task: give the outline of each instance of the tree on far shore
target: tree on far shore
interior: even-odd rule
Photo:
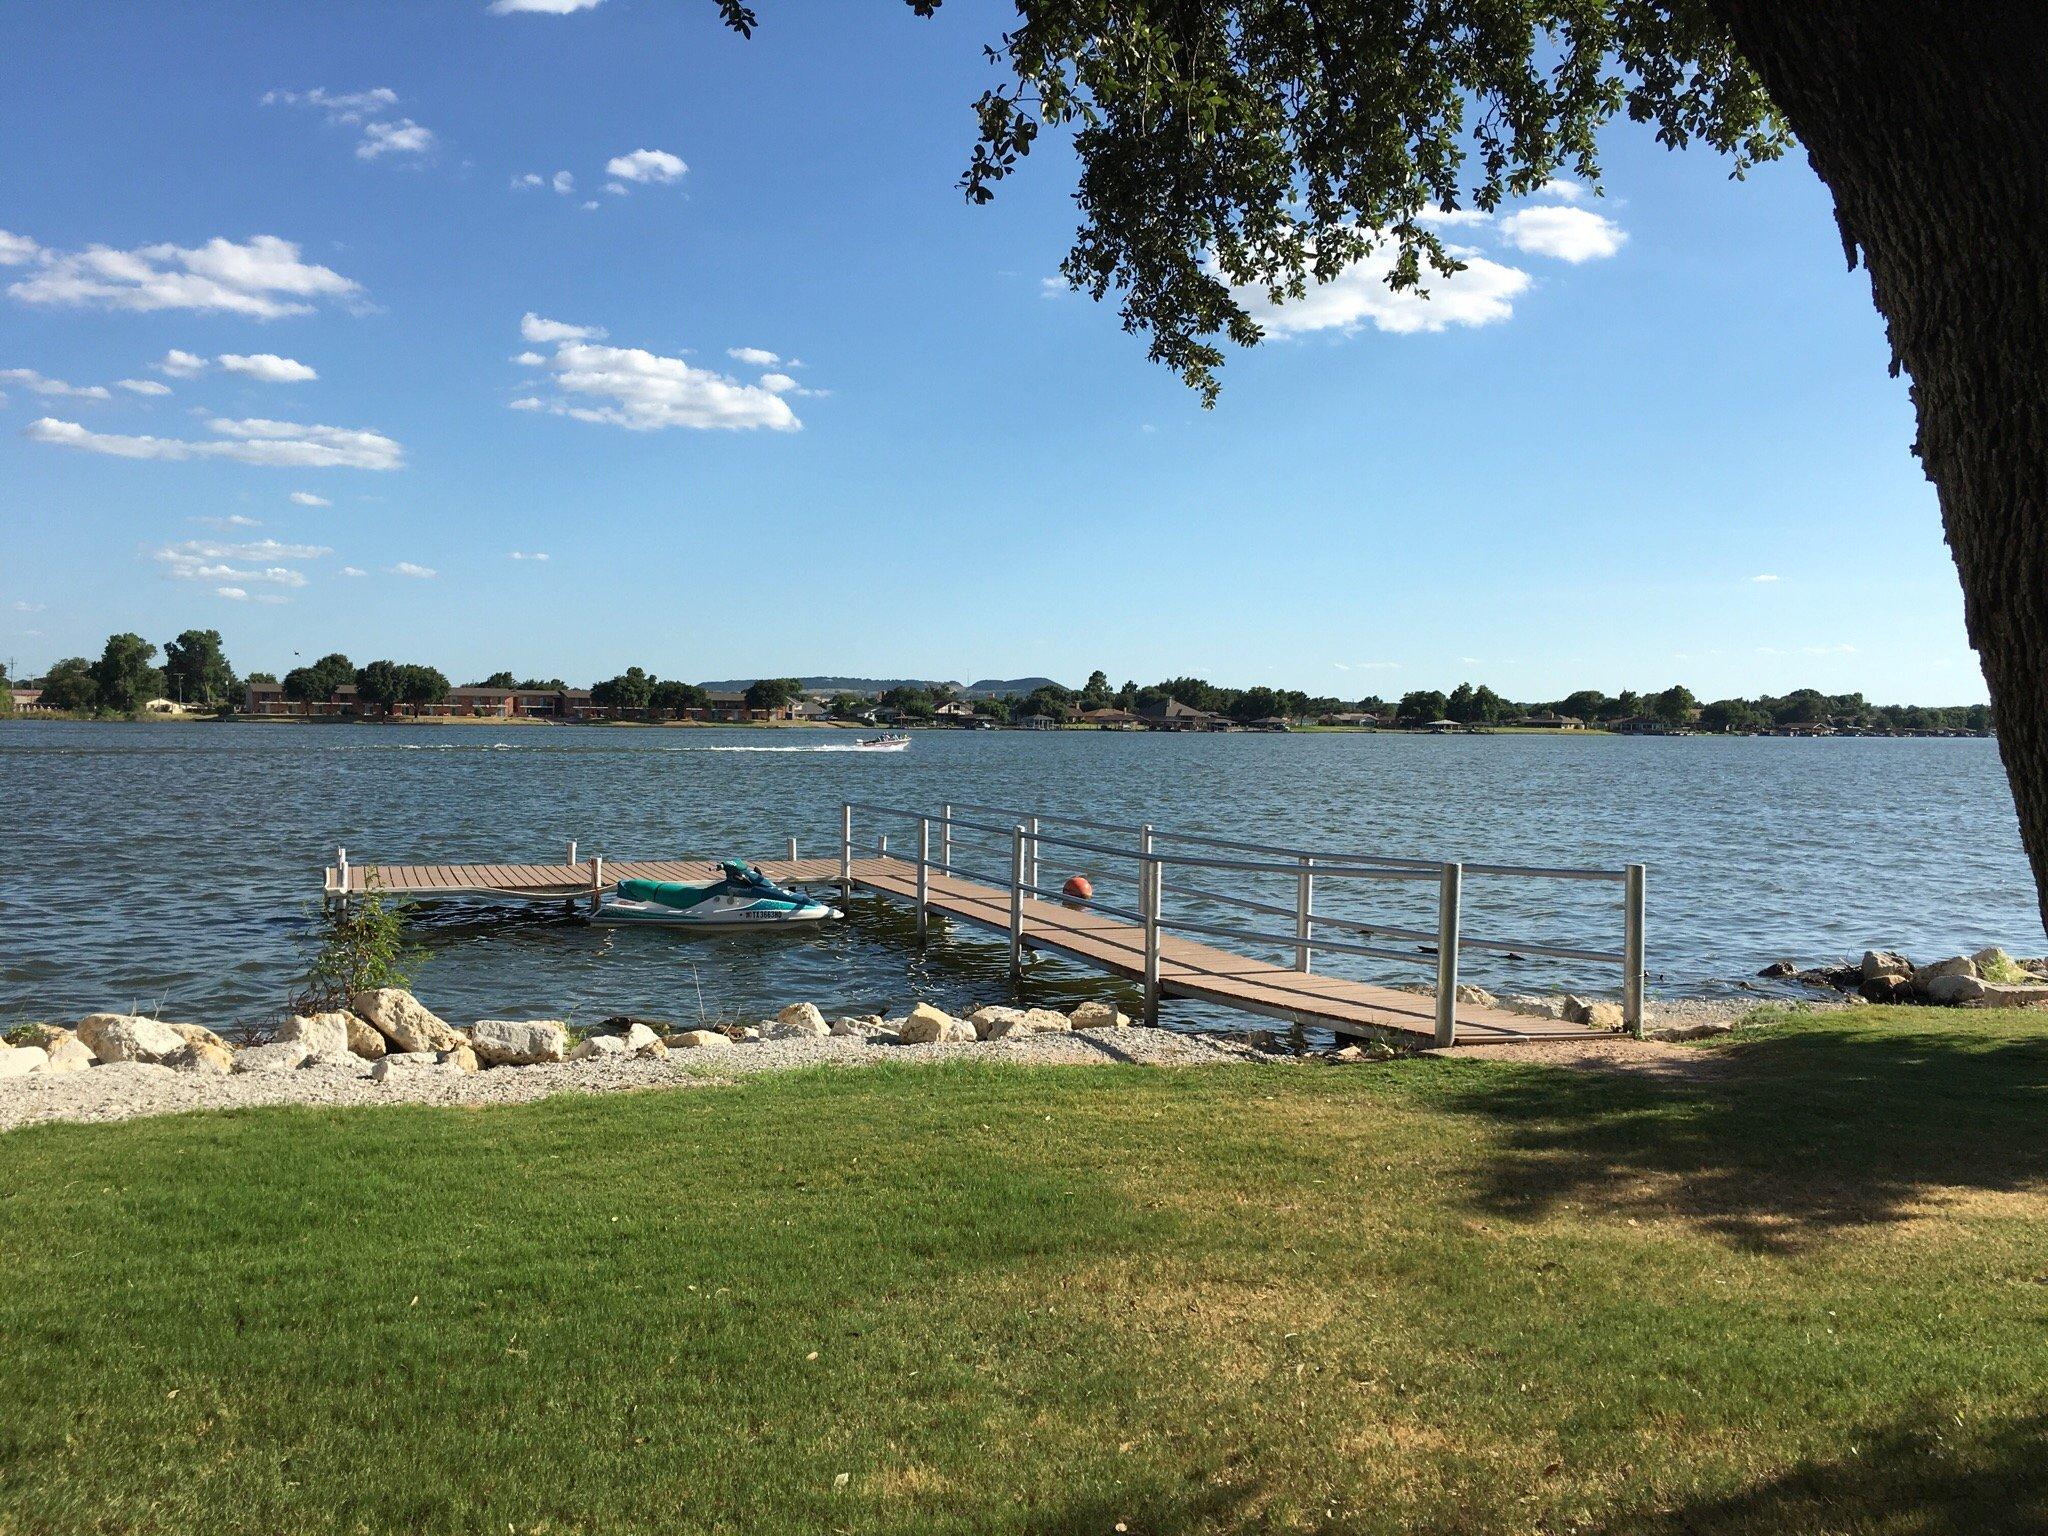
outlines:
[[[238,690],[237,679],[224,653],[222,639],[218,631],[192,629],[184,632],[164,646],[166,690],[182,703],[216,707],[231,704]]]
[[[105,711],[132,713],[140,710],[163,692],[164,678],[162,671],[151,663],[158,652],[155,645],[132,633],[123,633],[109,637],[100,660],[92,666],[98,708]]]
[[[1909,375],[1919,429],[1912,449],[1935,488],[1963,591],[1966,632],[1980,656],[2044,921],[2048,923],[2048,290],[2039,268],[2048,221],[2048,5],[2039,0],[1445,0],[1191,0],[1157,4],[1014,0],[1018,21],[986,54],[1008,76],[975,102],[978,131],[961,185],[971,202],[987,202],[1048,129],[1078,164],[1079,230],[1060,273],[1098,300],[1116,289],[1126,330],[1148,334],[1150,355],[1213,400],[1224,340],[1247,346],[1263,338],[1250,305],[1298,297],[1362,261],[1383,265],[1390,288],[1417,289],[1463,265],[1440,231],[1439,210],[1492,211],[1565,173],[1599,186],[1598,130],[1623,112],[1673,149],[1699,141],[1730,157],[1735,176],[1799,143],[1831,196],[1845,259],[1867,269],[1895,371]],[[762,0],[716,0],[726,24],[750,35]],[[907,0],[918,16],[934,16],[941,0]]]
[[[310,665],[291,669],[284,674],[281,686],[286,698],[299,702],[324,703],[330,700],[337,689],[354,683],[356,670],[347,656],[340,653],[331,653]]]
[[[744,694],[745,703],[750,710],[774,711],[785,709],[804,693],[801,682],[793,678],[763,678],[749,685]]]
[[[98,703],[98,689],[91,662],[81,656],[60,659],[48,669],[41,682],[42,702],[56,709],[83,713],[95,709]]]

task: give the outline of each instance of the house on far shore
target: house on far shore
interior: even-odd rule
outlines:
[[[1040,714],[1030,714],[1015,718],[1013,724],[1019,728],[1029,730],[1048,730],[1057,728],[1060,723],[1051,716]]]
[[[1381,723],[1378,715],[1370,712],[1358,711],[1341,711],[1320,716],[1319,723],[1327,726],[1376,727]]]
[[[1532,714],[1524,718],[1520,723],[1528,728],[1563,730],[1577,730],[1584,729],[1584,722],[1576,717],[1563,716],[1546,711]]]
[[[824,721],[830,717],[830,711],[826,704],[807,696],[798,699],[790,705],[788,713],[790,719],[808,722]]]
[[[943,722],[958,723],[971,722],[975,717],[975,711],[972,704],[963,700],[953,700],[937,705],[934,711],[935,718]]]
[[[1093,710],[1082,710],[1080,717],[1081,723],[1092,728],[1110,730],[1139,730],[1144,723],[1138,714],[1115,707],[1106,707]]]
[[[1226,718],[1188,706],[1175,699],[1169,698],[1157,703],[1143,706],[1137,712],[1144,727],[1151,730],[1216,730],[1227,729],[1229,723]]]
[[[55,713],[54,707],[41,704],[42,692],[41,688],[12,688],[10,692],[13,710],[18,714]]]

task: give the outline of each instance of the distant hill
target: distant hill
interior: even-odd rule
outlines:
[[[960,690],[965,697],[999,697],[1011,695],[1024,696],[1041,687],[1050,686],[1060,686],[1051,679],[1043,677],[1028,677],[1010,680],[987,679],[979,681]]]

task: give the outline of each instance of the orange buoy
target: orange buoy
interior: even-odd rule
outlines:
[[[1093,893],[1092,884],[1085,876],[1075,875],[1066,880],[1062,888],[1064,896],[1074,900],[1081,901],[1092,899]]]

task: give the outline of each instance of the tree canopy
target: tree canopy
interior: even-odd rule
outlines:
[[[222,638],[218,630],[186,630],[165,646],[165,679],[168,691],[183,703],[216,706],[231,704],[238,689],[238,682],[224,652]]]
[[[92,666],[91,672],[96,691],[96,706],[105,712],[135,712],[163,693],[163,672],[151,663],[158,652],[155,645],[132,633],[109,636],[100,660]]]

